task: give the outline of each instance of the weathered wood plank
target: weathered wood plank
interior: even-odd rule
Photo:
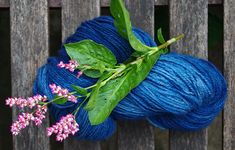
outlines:
[[[47,0],[39,0],[35,1],[27,0],[11,0],[10,2],[11,8],[10,6],[11,36],[11,55],[12,95],[15,96],[28,96],[32,95],[32,89],[33,81],[35,77],[37,69],[43,64],[44,64],[48,56],[48,48],[49,44],[48,31],[48,5]],[[24,150],[28,149],[35,150],[49,150],[49,140],[46,134],[46,127],[49,126],[49,122],[48,118],[44,120],[43,125],[39,128],[32,125],[27,129],[24,130],[22,134],[16,137],[13,137],[13,148],[17,150]],[[13,120],[17,120],[17,114],[21,112],[17,109],[13,109]]]
[[[49,6],[52,7],[61,7],[61,1],[63,0],[49,0]]]
[[[168,5],[168,0],[153,0],[156,2],[154,4],[158,6],[161,5]],[[101,0],[101,6],[104,7],[108,7],[110,4],[110,0]],[[208,0],[208,3],[211,4],[222,4],[222,0]]]
[[[63,0],[49,0],[49,6],[52,7],[61,7],[61,1]],[[6,6],[6,8],[10,6],[9,1],[10,0],[0,0],[0,8],[5,8]],[[155,5],[168,5],[168,1],[166,0],[153,0],[155,1]],[[110,3],[110,0],[101,0],[101,6],[104,7],[108,7]],[[208,0],[208,3],[211,4],[221,4],[223,3],[222,0]]]
[[[0,0],[0,8],[3,7],[1,8],[8,7],[10,6],[9,1],[9,0]]]
[[[185,33],[185,38],[181,41],[174,44],[171,48],[181,53],[185,53],[193,55],[199,57],[207,59],[208,54],[207,54],[208,20],[208,2],[204,0],[191,1],[185,0],[169,0],[170,22],[170,33],[171,37],[175,36],[181,33]],[[189,150],[187,149],[194,150],[207,150],[207,129],[196,132],[186,132],[170,131],[170,149],[173,150]]]
[[[225,0],[224,3],[224,74],[226,78],[228,86],[228,100],[226,104],[226,106],[224,110],[224,134],[223,132],[224,138],[224,142],[223,149],[226,150],[234,150],[235,148],[235,91],[235,61],[235,25],[234,27],[235,19],[235,15],[234,17],[235,9],[235,1],[233,0]]]
[[[167,5],[168,3],[168,1],[166,0],[154,0],[154,5]],[[110,0],[101,0],[101,6],[104,7],[108,7],[110,4]]]
[[[100,2],[99,0],[93,1],[95,0],[85,0],[87,1],[81,0],[63,0],[62,3],[62,39],[64,42],[64,39],[68,36],[73,33],[80,23],[86,20],[92,19],[95,17],[100,15]]]
[[[123,150],[153,150],[155,149],[154,138],[154,132],[153,128],[148,122],[144,121],[121,121],[117,124],[119,124],[118,135],[118,149]],[[153,37],[154,37],[154,0],[126,0],[126,4],[130,14],[133,25],[134,26],[141,28],[147,32]]]
[[[224,2],[221,0],[208,0],[208,3],[211,4],[222,4]]]
[[[63,0],[62,3],[62,42],[68,36],[72,34],[76,29],[81,22],[88,20],[100,15],[100,1],[98,0],[85,0],[87,1],[81,0]],[[99,142],[85,142],[87,141],[82,142],[77,140],[71,139],[65,141],[64,145],[64,149],[67,150],[79,149],[90,150],[100,150],[101,146]]]

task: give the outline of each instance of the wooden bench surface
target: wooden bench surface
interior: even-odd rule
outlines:
[[[194,0],[168,0],[126,0],[127,7],[130,12],[133,24],[145,30],[153,37],[155,32],[155,24],[154,19],[156,6],[163,5],[168,5],[169,11],[169,29],[171,37],[183,32],[186,36],[183,40],[170,47],[178,52],[192,55],[203,58],[208,59],[208,4],[212,4],[223,5],[224,15],[224,39],[223,43],[224,47],[223,56],[223,72],[228,84],[228,101],[223,113],[223,130],[219,131],[223,134],[220,141],[224,144],[217,150],[235,150],[235,53],[235,0]],[[34,0],[0,0],[0,8],[7,8],[10,12],[10,25],[11,74],[12,96],[30,96],[32,85],[38,67],[45,63],[49,53],[49,11],[50,7],[61,8],[62,41],[69,35],[73,33],[78,24],[85,20],[91,19],[101,14],[101,7],[109,7],[109,0],[48,0]],[[42,127],[38,128],[31,126],[19,136],[13,138],[13,148],[16,150],[48,150],[52,149],[63,150],[106,150],[110,149],[119,150],[159,150],[163,149],[180,150],[208,150],[208,128],[198,132],[187,132],[163,131],[155,128],[145,121],[136,122],[126,121],[122,121],[118,122],[118,131],[112,138],[104,142],[92,142],[76,141],[72,139],[67,140],[62,144],[57,145],[54,141],[49,139],[45,133],[45,127],[50,125],[48,116]],[[159,141],[165,143],[167,146],[163,148],[158,148]],[[19,111],[14,108],[12,114],[14,120]],[[158,134],[163,134],[164,139],[160,139]]]

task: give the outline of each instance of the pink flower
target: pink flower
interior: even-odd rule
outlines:
[[[65,66],[65,65],[61,60],[60,62],[57,66],[61,68],[64,68]]]
[[[46,96],[36,95],[32,97],[30,97],[27,99],[28,103],[28,105],[31,109],[32,108],[38,104],[40,102],[44,102],[48,99],[47,98]]]
[[[34,119],[34,116],[31,114],[27,113],[23,113],[23,114],[18,116],[18,120],[12,124],[11,129],[12,134],[14,135],[18,135],[20,131],[28,126],[30,121]]]
[[[58,67],[67,69],[68,70],[71,72],[74,72],[75,68],[76,70],[79,65],[77,62],[78,61],[72,60],[70,60],[68,64],[66,64],[63,62],[61,60],[59,64],[57,64]]]
[[[47,128],[47,135],[50,136],[54,133],[54,134],[58,134],[56,136],[56,140],[58,141],[62,141],[67,138],[70,134],[74,135],[75,133],[79,131],[79,126],[76,121],[74,116],[72,114],[68,114],[68,115],[62,117],[59,122],[58,122],[54,125],[51,127]]]
[[[27,99],[21,98],[10,98],[6,99],[6,105],[9,105],[11,107],[15,105],[22,108],[27,107],[32,108],[38,104],[40,102],[44,102],[48,99],[47,98],[46,96],[36,95],[32,97],[28,97]]]
[[[50,87],[53,94],[57,94],[59,97],[63,97],[69,99],[67,100],[75,103],[77,103],[77,99],[74,95],[70,94],[68,89],[64,89],[59,86],[58,86],[55,84],[50,84],[49,87]]]
[[[77,78],[81,78],[79,77],[84,73],[81,71],[79,71],[77,75]]]
[[[35,125],[38,126],[42,124],[42,120],[46,118],[45,113],[46,115],[47,109],[47,108],[48,107],[44,106],[37,105],[37,110],[35,112],[34,119],[33,120]]]
[[[73,95],[69,95],[68,98],[68,100],[72,102],[77,103],[77,98]]]

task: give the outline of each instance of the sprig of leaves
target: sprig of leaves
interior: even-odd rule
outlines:
[[[107,69],[113,68],[116,65],[117,61],[115,57],[109,49],[104,46],[100,44],[98,44],[91,40],[84,40],[79,42],[73,43],[69,43],[64,45],[68,54],[69,55],[71,59],[76,60],[80,65],[79,69],[83,71],[85,75],[86,75],[93,78],[99,78],[104,72]]]
[[[110,115],[112,111],[116,106],[131,90],[137,86],[144,80],[151,70],[157,60],[161,54],[165,54],[167,51],[167,46],[178,40],[184,37],[181,35],[166,42],[162,35],[161,30],[158,30],[158,39],[162,45],[155,47],[150,47],[145,45],[139,41],[132,31],[132,28],[129,14],[122,0],[112,0],[110,8],[112,14],[115,19],[114,23],[117,29],[118,33],[129,41],[132,47],[135,51],[130,58],[126,62],[122,64],[118,64],[115,57],[108,48],[102,45],[90,40],[85,40],[80,42],[74,43],[70,43],[65,45],[66,50],[71,59],[76,60],[80,65],[78,69],[82,70],[87,76],[94,78],[99,78],[96,84],[92,86],[92,90],[88,93],[87,88],[82,88],[77,86],[73,86],[74,89],[78,94],[86,96],[85,100],[89,100],[85,107],[88,112],[89,120],[92,125],[97,125],[103,122]],[[79,106],[76,112],[78,112]]]
[[[128,40],[133,49],[134,49],[139,52],[146,52],[150,50],[155,50],[155,47],[150,47],[145,45],[139,40],[138,39],[134,34],[132,30],[132,24],[131,26],[130,16],[122,0],[111,0],[110,9],[111,13],[115,20],[114,21],[115,27],[116,25],[117,30],[120,35]]]

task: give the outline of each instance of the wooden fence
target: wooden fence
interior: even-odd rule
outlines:
[[[169,26],[170,36],[174,36],[183,33],[187,36],[181,41],[171,47],[179,52],[189,54],[207,59],[208,57],[208,4],[218,4],[223,6],[224,22],[224,42],[223,40],[224,49],[222,58],[223,62],[222,70],[227,80],[229,92],[228,95],[228,101],[223,112],[223,128],[218,132],[216,128],[211,131],[216,132],[221,134],[221,146],[214,149],[235,150],[235,67],[235,0],[168,0],[126,0],[126,4],[130,12],[132,20],[135,26],[142,28],[153,36],[155,31],[154,13],[156,6],[163,5],[168,5],[169,11]],[[74,31],[78,24],[85,20],[99,16],[101,12],[101,8],[109,6],[109,0],[12,0],[0,0],[0,8],[10,11],[10,29],[11,77],[12,95],[17,96],[21,95],[26,96],[30,95],[33,81],[38,67],[44,64],[49,54],[49,9],[54,8],[61,8],[62,39],[64,39]],[[12,138],[13,143],[6,146],[6,138],[11,137],[8,135],[0,135],[0,149],[8,150],[12,149],[21,150],[47,150],[51,149],[62,150],[105,150],[109,149],[114,150],[158,150],[162,149],[181,150],[208,150],[208,128],[198,132],[191,132],[161,131],[153,127],[145,121],[132,122],[122,121],[118,123],[118,131],[111,139],[101,142],[97,142],[77,141],[70,139],[61,144],[49,139],[45,133],[45,126],[49,126],[49,121],[48,117],[41,128],[30,127],[19,136]],[[13,119],[15,119],[18,112],[15,108],[12,113]],[[1,118],[1,126],[5,120]],[[8,131],[8,127],[1,127]],[[2,99],[0,104],[4,103]]]

